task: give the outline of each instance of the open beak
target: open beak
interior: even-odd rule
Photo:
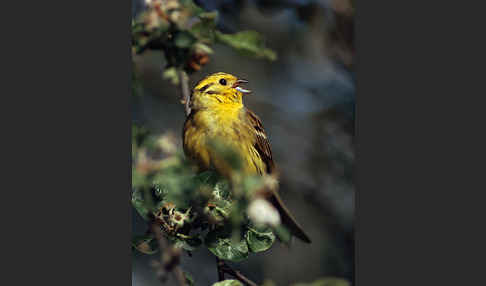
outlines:
[[[245,89],[240,86],[242,84],[248,83],[248,81],[243,79],[239,79],[237,80],[236,80],[232,87],[241,92],[244,94],[248,94],[251,93],[251,90],[249,90]]]

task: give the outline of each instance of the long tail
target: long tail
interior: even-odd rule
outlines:
[[[312,243],[309,237],[298,223],[284,204],[280,197],[276,191],[272,191],[270,196],[268,198],[269,202],[271,202],[273,206],[277,209],[280,215],[283,225],[287,227],[293,235],[297,237],[303,241],[307,243]]]

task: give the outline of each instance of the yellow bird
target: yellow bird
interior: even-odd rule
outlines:
[[[261,121],[255,114],[244,106],[242,99],[243,95],[252,92],[240,86],[249,81],[241,79],[229,74],[220,72],[209,76],[197,83],[192,93],[190,102],[191,112],[186,119],[183,131],[183,145],[185,154],[199,165],[202,170],[213,169],[225,176],[230,176],[231,170],[228,164],[217,153],[209,142],[214,140],[224,142],[241,156],[243,163],[242,169],[247,174],[275,174],[275,167],[269,142]],[[266,196],[267,200],[278,210],[282,223],[289,229],[291,233],[305,242],[310,243],[311,241],[287,209],[276,191],[271,191]]]

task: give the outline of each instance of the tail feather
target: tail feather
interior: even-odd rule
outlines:
[[[311,239],[309,237],[304,231],[303,229],[297,222],[285,205],[276,191],[272,191],[268,199],[272,204],[278,211],[281,218],[282,224],[288,228],[292,234],[297,237],[303,241],[307,243],[311,243]]]

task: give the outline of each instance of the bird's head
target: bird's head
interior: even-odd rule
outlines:
[[[192,104],[193,108],[206,108],[216,104],[242,104],[242,96],[251,92],[250,90],[244,89],[241,85],[248,82],[248,80],[240,79],[230,74],[219,72],[208,76],[195,85],[192,95]]]

